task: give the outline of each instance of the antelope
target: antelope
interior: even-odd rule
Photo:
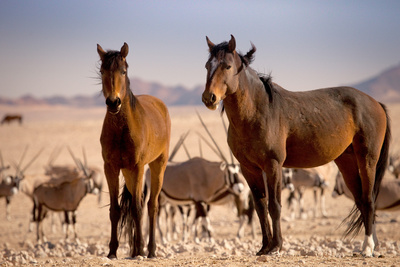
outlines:
[[[45,167],[45,174],[29,175],[25,177],[24,173],[20,171],[17,176],[21,177],[21,191],[24,193],[33,201],[32,218],[29,230],[30,232],[32,229],[32,223],[39,224],[45,217],[48,211],[44,206],[41,211],[38,210],[38,206],[35,200],[35,190],[43,185],[54,188],[60,187],[63,183],[71,183],[78,179],[93,179],[94,186],[94,189],[89,191],[96,195],[99,191],[99,186],[94,181],[96,179],[100,176],[99,169],[87,167],[86,158],[84,153],[85,161],[85,165],[75,157],[70,149],[68,148],[71,155],[76,165],[76,168],[72,165],[54,165],[55,160],[59,154],[61,150],[56,151],[55,149],[50,156],[48,163]],[[64,210],[64,218],[63,227],[66,234],[66,240],[68,237],[70,225],[72,223],[72,230],[76,238],[75,226],[76,218],[75,211]],[[45,240],[42,229],[37,234],[38,239]],[[54,223],[53,225],[53,232],[54,230]],[[41,238],[38,238],[40,234]]]
[[[210,136],[216,147],[216,150],[207,142],[206,142],[221,158],[223,162],[212,162],[200,157],[191,158],[187,161],[180,163],[171,163],[172,159],[180,145],[184,145],[183,142],[188,133],[180,138],[171,155],[164,176],[164,181],[159,200],[161,206],[170,203],[179,207],[182,216],[183,226],[183,240],[186,241],[188,232],[187,225],[188,217],[191,209],[190,206],[194,206],[196,211],[193,225],[195,240],[198,241],[197,234],[197,225],[201,219],[208,238],[211,239],[211,228],[208,213],[211,205],[219,205],[228,203],[234,201],[237,209],[240,220],[240,224],[237,235],[240,239],[244,233],[244,225],[246,215],[249,219],[250,224],[254,210],[254,205],[249,204],[250,188],[244,186],[245,182],[238,165],[233,163],[229,164],[228,161],[211,135]],[[197,114],[202,124],[209,135],[209,131],[198,113]],[[146,171],[146,181],[148,181],[150,173]],[[184,206],[188,206],[186,212],[183,211]],[[160,234],[163,241],[162,233],[159,227]],[[254,236],[254,227],[252,231]],[[205,141],[205,138],[200,135]]]
[[[379,210],[391,211],[395,211],[400,209],[400,180],[395,179],[392,175],[386,175],[382,182],[380,186],[380,192],[376,200],[376,209]],[[341,172],[337,172],[336,179],[334,189],[331,196],[335,198],[343,194],[347,197],[353,200],[355,200],[351,193],[344,181]]]
[[[6,219],[9,220],[11,219],[9,212],[9,206],[11,198],[11,196],[15,194],[18,190],[17,180],[14,180],[12,176],[8,176],[4,175],[4,171],[8,169],[9,169],[10,166],[5,166],[4,163],[2,156],[0,151],[0,164],[1,162],[0,171],[0,198],[4,197],[6,201]]]
[[[18,165],[13,163],[16,170],[16,175],[10,175],[4,176],[3,173],[4,170],[9,169],[9,166],[4,166],[3,158],[0,152],[1,169],[0,174],[2,177],[0,185],[0,197],[6,197],[6,216],[7,220],[11,219],[9,212],[9,206],[11,199],[11,197],[19,192],[21,186],[21,182],[24,177],[23,173],[36,159],[40,154],[42,150],[39,151],[24,168],[20,168],[27,151],[27,146],[22,155]]]
[[[34,208],[37,212],[36,218],[37,228],[37,241],[40,242],[43,238],[43,234],[42,221],[48,210],[57,211],[62,211],[67,215],[66,212],[72,212],[73,228],[76,240],[77,236],[75,229],[76,218],[75,213],[80,203],[87,193],[93,193],[94,191],[93,180],[89,177],[77,176],[73,181],[65,181],[59,185],[55,185],[52,183],[44,183],[35,188],[34,192],[33,192]],[[66,237],[68,239],[68,229]],[[66,217],[68,223],[68,216]]]
[[[389,163],[388,170],[397,178],[399,178],[400,176],[400,155],[396,154],[397,155],[391,155],[389,158]]]
[[[287,200],[289,204],[290,211],[291,213],[290,218],[293,219],[295,218],[294,201],[296,198],[296,192],[298,196],[299,210],[299,218],[306,218],[307,215],[304,210],[304,201],[303,196],[306,189],[309,188],[313,189],[314,197],[313,213],[314,219],[317,215],[317,207],[319,205],[322,217],[327,217],[327,214],[325,206],[325,190],[328,186],[331,179],[332,181],[335,175],[336,175],[337,169],[333,163],[328,163],[328,164],[314,168],[302,169],[291,169],[283,168],[283,184],[286,185],[291,184],[293,187],[291,191]],[[318,204],[317,191],[320,190],[320,200]]]

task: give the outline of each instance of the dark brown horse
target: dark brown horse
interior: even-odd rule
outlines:
[[[270,78],[259,74],[249,67],[256,49],[254,45],[245,56],[236,52],[235,39],[232,35],[230,41],[215,45],[206,37],[210,55],[206,64],[207,74],[206,86],[202,96],[203,103],[210,109],[215,110],[221,100],[229,120],[228,143],[232,151],[241,164],[242,171],[252,191],[263,234],[262,247],[258,254],[279,253],[282,247],[282,238],[280,221],[281,211],[281,185],[282,167],[308,168],[322,165],[334,160],[344,177],[347,185],[356,199],[356,208],[349,216],[350,224],[347,234],[365,227],[365,237],[362,254],[366,256],[372,256],[374,248],[372,231],[375,220],[375,211],[374,204],[387,163],[390,137],[389,119],[384,105],[379,103],[367,95],[353,88],[345,87],[329,88],[303,92],[290,92],[271,82]],[[269,210],[272,220],[272,233],[267,216]]]
[[[6,114],[3,118],[1,122],[1,124],[8,123],[8,124],[15,120],[19,122],[19,124],[22,124],[22,115],[18,114]]]
[[[126,226],[129,237],[132,257],[144,254],[144,243],[142,231],[143,188],[144,166],[148,164],[151,171],[151,193],[148,205],[150,226],[149,233],[148,257],[155,257],[156,246],[155,241],[155,225],[158,208],[158,198],[163,182],[164,173],[168,159],[170,136],[170,117],[166,106],[162,101],[154,97],[146,95],[134,96],[129,86],[129,80],[127,72],[128,66],[126,59],[128,52],[128,46],[125,42],[120,51],[104,51],[101,46],[97,44],[97,50],[101,60],[100,70],[102,82],[102,89],[106,102],[107,108],[100,140],[102,147],[102,154],[104,161],[104,170],[109,188],[110,200],[111,238],[109,245],[110,250],[108,256],[110,258],[116,258],[116,252],[119,244],[118,239],[118,224],[120,220],[120,226]],[[120,169],[125,179],[125,185],[122,193],[121,204],[118,203],[119,187],[119,177]]]

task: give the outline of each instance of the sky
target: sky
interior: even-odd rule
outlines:
[[[205,84],[206,72],[204,66],[208,56],[207,35],[214,44],[229,40],[232,33],[235,37],[238,51],[245,53],[251,48],[250,41],[258,48],[251,68],[263,73],[271,73],[274,81],[289,90],[300,91],[333,86],[353,84],[362,81],[400,64],[400,1],[395,0],[323,1],[318,0],[290,1],[273,1],[261,0],[239,1],[234,0],[198,1],[169,0],[159,1],[144,1],[44,0],[0,0],[0,96],[14,98],[29,94],[40,97],[60,96],[91,95],[101,92],[98,76],[99,58],[96,48],[97,43],[105,49],[119,50],[125,41],[130,46],[127,61],[129,65],[128,75],[132,77],[169,86],[181,85],[189,89]]]

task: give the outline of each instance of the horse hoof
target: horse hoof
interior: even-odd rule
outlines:
[[[149,253],[147,257],[148,258],[156,258],[156,257],[155,253]]]
[[[118,259],[117,258],[116,254],[110,254],[106,257],[109,258],[110,260],[114,259]]]
[[[256,256],[267,255],[268,253],[268,252],[267,248],[263,248],[258,252],[257,252]]]

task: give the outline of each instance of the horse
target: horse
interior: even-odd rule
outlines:
[[[297,168],[309,168],[319,166],[334,160],[355,198],[355,207],[347,218],[351,223],[345,235],[359,232],[364,224],[365,232],[362,254],[369,257],[373,255],[374,247],[372,231],[375,221],[374,203],[387,165],[390,137],[390,122],[385,106],[359,90],[349,87],[339,87],[300,92],[290,92],[272,81],[270,75],[259,74],[248,65],[253,61],[256,48],[253,43],[249,52],[244,55],[237,52],[235,39],[232,34],[230,41],[216,45],[206,38],[210,54],[205,66],[207,70],[205,89],[202,95],[202,101],[209,110],[216,110],[221,102],[229,122],[227,143],[240,163],[242,171],[252,191],[262,231],[262,246],[256,255],[271,254],[278,254],[282,247],[282,237],[280,220],[281,214],[281,191],[282,167]],[[268,211],[272,219],[272,232],[268,218]]]
[[[109,190],[110,200],[111,238],[109,245],[109,251],[108,258],[117,258],[118,238],[118,224],[121,228],[125,227],[128,232],[132,258],[139,255],[144,256],[144,242],[142,230],[143,204],[143,187],[144,167],[147,163],[151,171],[151,191],[148,206],[150,227],[149,231],[148,258],[155,257],[156,246],[155,239],[155,224],[158,207],[158,198],[163,182],[163,176],[168,160],[171,126],[170,116],[166,106],[160,99],[147,95],[141,95],[135,96],[130,89],[130,83],[127,72],[128,66],[126,59],[129,49],[125,42],[119,51],[108,50],[106,53],[100,45],[96,47],[101,60],[100,73],[102,84],[102,90],[107,108],[100,139],[104,164],[104,170]],[[118,203],[119,187],[119,174],[121,170],[125,181],[120,204]]]
[[[21,126],[22,122],[22,115],[18,114],[6,114],[3,118],[1,122],[1,124],[7,123],[10,124],[13,120],[18,121]]]

